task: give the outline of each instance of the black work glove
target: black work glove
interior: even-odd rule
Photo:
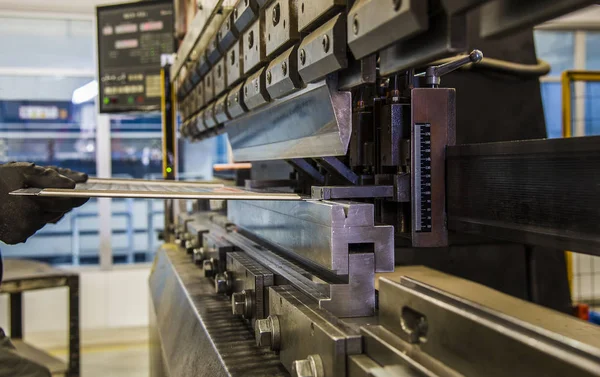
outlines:
[[[47,166],[48,169],[50,169],[54,170],[60,174],[72,180],[76,183],[83,183],[87,182],[89,176],[85,173],[80,172],[72,170],[67,168],[63,168],[55,166]]]
[[[14,162],[0,165],[0,241],[9,244],[15,244],[24,242],[32,235],[48,223],[56,222],[67,212],[74,208],[82,205],[89,199],[73,198],[43,198],[32,196],[18,196],[8,195],[12,191],[24,188],[57,188],[72,189],[76,186],[73,180],[60,174],[55,170],[38,166],[31,163]]]

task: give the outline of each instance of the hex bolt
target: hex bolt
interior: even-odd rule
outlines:
[[[227,272],[223,273],[220,273],[215,276],[215,289],[216,293],[220,294],[224,294],[227,293],[230,284],[229,281]]]
[[[241,315],[242,317],[247,319],[251,317],[252,311],[252,290],[244,290],[240,292],[233,293],[231,298],[232,308],[232,313],[235,315]]]
[[[302,65],[304,65],[306,60],[306,54],[304,49],[301,49],[299,53],[300,60]]]
[[[207,277],[212,277],[214,273],[214,265],[212,261],[213,260],[204,260],[203,262],[203,266],[204,276]]]
[[[255,336],[256,342],[258,347],[264,347],[269,346],[271,350],[276,351],[280,350],[280,327],[279,320],[277,315],[270,315],[265,319],[260,319],[256,320],[255,325]]]
[[[353,32],[356,36],[358,34],[359,30],[359,23],[357,14],[355,14],[353,18]]]
[[[282,72],[284,76],[287,75],[287,62],[283,61],[285,62],[282,62],[281,66]]]
[[[193,260],[195,264],[200,265],[201,265],[204,259],[204,250],[201,246],[201,248],[197,248],[193,250],[192,255],[193,253]]]
[[[272,75],[270,70],[268,71],[267,71],[266,75],[266,79],[268,84],[271,84],[272,79]]]
[[[322,44],[324,52],[327,53],[329,50],[330,44],[329,40],[329,36],[326,34],[324,34],[322,40]]]
[[[272,20],[273,26],[275,26],[279,23],[280,17],[280,5],[279,3],[274,6],[272,14]]]
[[[322,361],[320,355],[309,355],[307,359],[301,360],[297,360],[292,363],[292,371],[291,375],[294,377],[324,377],[325,375]]]

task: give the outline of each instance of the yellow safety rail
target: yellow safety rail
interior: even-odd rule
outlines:
[[[564,138],[572,137],[573,133],[572,120],[572,106],[571,83],[578,81],[600,81],[600,71],[569,70],[563,72],[561,76],[562,96],[562,133]],[[565,254],[566,258],[567,269],[569,285],[572,293],[573,293],[573,258],[571,252],[567,251]]]

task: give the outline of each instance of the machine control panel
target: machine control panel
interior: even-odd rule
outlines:
[[[159,110],[160,106],[161,91],[160,68],[160,58],[162,54],[173,53],[175,49],[173,5],[172,1],[161,0],[97,7],[98,43],[99,91],[100,113]]]

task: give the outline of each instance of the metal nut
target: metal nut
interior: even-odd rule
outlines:
[[[232,313],[235,315],[241,315],[242,317],[247,319],[251,317],[252,313],[252,305],[253,307],[252,298],[252,290],[244,290],[244,291],[233,293],[231,298],[232,308]]]
[[[324,52],[327,53],[329,50],[330,44],[329,40],[329,36],[326,34],[324,34],[322,38],[322,44]]]
[[[259,347],[264,347],[269,346],[271,350],[275,351],[279,350],[280,346],[280,331],[279,320],[276,315],[271,315],[264,319],[260,319],[256,320],[255,325],[255,336],[256,342]]]
[[[295,377],[324,377],[324,370],[322,361],[320,355],[310,355],[304,360],[297,360],[292,363],[292,371],[291,375]]]
[[[204,260],[203,263],[203,269],[205,277],[212,277],[214,274],[214,265],[212,261],[210,260]]]
[[[227,273],[222,273],[224,274],[217,274],[215,277],[215,289],[216,293],[221,294],[227,293],[227,292],[229,288],[229,281]]]

